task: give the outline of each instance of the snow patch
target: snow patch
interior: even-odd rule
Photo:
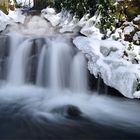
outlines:
[[[134,36],[133,35],[133,40],[136,41],[140,41],[140,31],[136,32]]]
[[[135,20],[133,21],[139,21],[140,19],[140,15],[139,15],[133,19]]]
[[[124,28],[124,34],[128,35],[136,29],[132,26],[128,26]]]

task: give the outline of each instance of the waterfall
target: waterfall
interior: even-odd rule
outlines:
[[[8,66],[7,65],[8,70],[7,77],[8,82],[10,77],[13,78],[9,75],[11,74],[11,70],[12,64],[14,60],[13,61],[15,54],[16,51],[20,45],[20,42],[21,44],[24,40],[24,37],[20,34],[13,32],[11,33],[8,34],[8,35],[10,39],[10,44],[9,48],[10,46],[9,53]]]
[[[86,61],[84,55],[76,50],[72,44],[71,44],[69,39],[64,38],[60,36],[58,37],[53,36],[35,39],[35,41],[33,37],[26,37],[22,35],[14,33],[13,34],[9,34],[10,40],[10,49],[8,62],[8,66],[7,83],[13,85],[26,85],[29,83],[26,81],[31,81],[30,79],[31,75],[35,76],[34,81],[31,82],[37,86],[52,89],[59,90],[68,89],[74,91],[86,91],[87,89],[87,70]],[[32,63],[31,61],[37,61],[36,64]],[[37,58],[33,60],[32,57],[36,57]],[[33,43],[35,42],[40,42],[38,46],[38,43]],[[37,69],[35,70],[30,70],[32,69]],[[37,73],[32,73],[35,72]]]
[[[37,79],[36,84],[39,86],[43,86],[46,82],[45,74],[46,76],[45,72],[46,68],[45,70],[45,59],[47,62],[46,57],[46,46],[43,46],[43,47],[40,54],[39,59],[38,67],[37,72]]]
[[[68,88],[72,90],[73,89],[82,90],[86,90],[87,88],[87,73],[85,69],[86,69],[86,62],[84,56],[80,53],[78,52],[73,58],[73,46],[72,46],[68,43],[63,40],[62,38],[56,39],[52,38],[54,39],[49,39],[47,40],[47,44],[48,45],[44,46],[43,47],[40,54],[39,59],[38,67],[37,78],[36,84],[40,86],[45,86],[52,89],[64,89]],[[47,48],[46,46],[47,46],[49,47]]]
[[[54,40],[50,42],[49,55],[50,56],[49,59],[49,68],[48,66],[50,74],[49,75],[49,86],[52,88],[56,88],[60,89],[65,88],[68,83],[69,77],[70,72],[69,71],[70,63],[72,58],[71,53],[72,46],[68,46],[62,39],[62,42],[57,40]]]
[[[87,63],[84,56],[81,52],[78,52],[74,57],[71,67],[71,78],[70,82],[72,90],[83,91],[87,90],[87,86],[88,88],[87,83],[88,83],[87,80],[87,65],[86,65]]]
[[[22,42],[21,45],[20,44],[16,50],[15,48],[15,51],[13,55],[13,59],[12,59],[10,68],[9,68],[10,70],[8,78],[8,83],[16,85],[23,85],[25,83],[26,75],[26,70],[28,62],[29,56],[29,55],[31,48],[32,42],[30,40],[26,40]]]

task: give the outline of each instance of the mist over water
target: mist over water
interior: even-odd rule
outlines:
[[[83,131],[82,127],[82,123],[86,121],[87,126],[97,123],[99,125],[111,126],[111,127],[123,130],[132,132],[137,133],[140,127],[140,118],[139,120],[140,113],[139,102],[135,101],[112,97],[106,95],[104,96],[97,93],[89,90],[88,81],[88,77],[87,62],[85,56],[74,47],[71,41],[71,39],[62,35],[40,36],[28,36],[24,34],[18,33],[11,33],[7,35],[10,39],[9,46],[9,52],[5,59],[9,62],[6,62],[4,67],[8,69],[5,73],[6,77],[0,80],[6,83],[1,85],[0,94],[0,112],[5,112],[12,116],[7,116],[12,118],[28,116],[34,120],[33,125],[36,124],[36,127],[42,127],[40,123],[44,124],[50,122],[57,124],[72,124],[75,126],[81,127],[80,128],[79,132]],[[72,116],[68,113],[69,105],[74,107],[81,112],[78,117],[78,119]],[[61,128],[63,133],[66,126]],[[2,47],[7,47],[4,43]],[[29,120],[26,120],[27,125]],[[53,130],[56,130],[55,126]],[[92,128],[89,132],[92,132]],[[81,120],[80,123],[77,121]]]

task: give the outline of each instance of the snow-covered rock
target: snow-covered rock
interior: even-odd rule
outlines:
[[[100,39],[104,36],[100,33],[100,30],[95,26],[98,21],[98,20],[97,16],[94,16],[87,21],[86,22],[82,29],[81,29],[80,33],[88,37],[92,37],[91,36],[98,39]]]
[[[138,97],[138,93],[137,96],[134,94],[137,90],[138,83],[140,80],[140,66],[135,64],[132,64],[131,61],[128,61],[123,58],[124,56],[125,46],[123,46],[120,42],[116,41],[105,40],[103,41],[95,39],[91,37],[78,37],[73,41],[77,48],[79,49],[84,53],[85,53],[89,61],[88,62],[88,68],[92,74],[94,74],[96,77],[101,76],[101,77],[107,85],[108,85],[116,89],[122,93],[125,96],[129,98],[136,98]]]
[[[66,32],[72,33],[79,32],[81,28],[79,24],[78,25],[79,21],[78,19],[74,17],[72,18],[68,16],[69,17],[65,19],[64,22],[65,23],[64,25],[62,21],[61,24],[61,26],[59,27],[61,27],[59,31],[61,32],[59,33],[68,33]]]
[[[44,14],[48,14],[52,15],[56,14],[56,10],[55,12],[54,8],[51,8],[47,7],[47,8],[42,10],[41,13]]]
[[[6,27],[9,23],[9,17],[1,11],[0,12],[0,31],[6,30],[5,29]]]
[[[25,20],[26,16],[23,14],[22,13],[21,9],[16,9],[15,11],[11,11],[10,9],[8,16],[12,21],[13,19],[13,22],[20,23],[22,23],[23,24]]]
[[[51,23],[51,24],[54,28],[56,27],[58,28],[60,33],[78,33],[81,29],[82,27],[83,29],[83,25],[84,27],[86,23],[88,18],[88,15],[86,15],[80,20],[74,16],[73,16],[67,11],[61,11],[61,12],[57,14],[54,9],[50,8],[47,8],[41,11],[43,19],[44,18]]]
[[[140,31],[139,31],[134,34],[133,39],[136,43],[136,44],[140,44]]]
[[[42,13],[42,17],[43,17],[51,23],[53,27],[54,26],[55,27],[56,26],[60,23],[61,15],[60,14],[56,14],[55,10],[52,8],[47,7],[47,8],[42,10],[41,13]]]
[[[138,25],[139,29],[140,27],[140,15],[139,15],[133,19],[133,23],[137,25]]]
[[[134,32],[135,28],[132,26],[128,26],[124,28],[124,34],[127,35],[128,35],[132,32]]]
[[[74,17],[68,12],[67,11],[63,11],[60,13],[61,17],[61,18],[59,26],[59,32],[62,33],[75,33],[73,34],[78,33],[79,33],[79,32],[83,25],[84,21],[86,17],[83,17],[79,22],[79,18],[78,20],[74,15]]]
[[[60,23],[60,18],[59,14],[55,15],[51,14],[53,15],[47,14],[46,15],[45,13],[44,18],[48,20],[52,25],[53,26],[55,27],[56,26]]]
[[[16,11],[12,11],[10,10],[8,15],[4,14],[1,10],[0,13],[0,31],[6,30],[5,29],[8,24],[18,23],[22,23],[23,24],[25,20],[26,16],[25,18],[25,15],[23,15],[21,10],[19,9],[14,10]]]

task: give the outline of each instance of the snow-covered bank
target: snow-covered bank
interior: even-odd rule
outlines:
[[[130,61],[128,61],[123,58],[124,56],[125,47],[119,42],[117,41],[111,41],[109,40],[103,41],[91,38],[85,37],[76,37],[78,38],[74,39],[74,44],[84,53],[85,53],[89,61],[88,62],[88,68],[92,74],[94,74],[96,77],[101,76],[105,83],[110,86],[118,90],[125,96],[129,98],[138,98],[140,97],[140,93],[138,92],[137,91],[140,79],[140,65],[136,64],[132,64],[132,62]]]

